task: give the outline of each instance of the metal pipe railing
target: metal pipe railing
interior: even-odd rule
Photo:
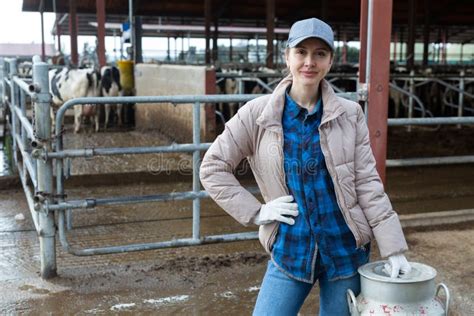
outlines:
[[[136,154],[170,153],[173,152],[187,152],[202,151],[206,150],[210,147],[211,143],[202,143],[198,145],[190,144],[186,144],[163,146],[141,147],[129,147],[107,148],[95,148],[73,149],[69,149],[51,152],[44,152],[41,157],[45,159],[58,159],[70,157],[82,157],[105,156],[113,155]]]
[[[257,232],[236,233],[232,234],[206,236],[199,239],[191,238],[184,238],[167,241],[148,243],[135,244],[119,246],[100,247],[85,249],[75,249],[69,244],[66,236],[64,220],[64,211],[60,211],[58,215],[58,229],[60,242],[64,250],[76,256],[85,256],[118,253],[159,249],[207,244],[223,242],[229,242],[247,240],[253,240],[258,238]]]
[[[18,119],[21,123],[21,127],[24,128],[27,134],[26,136],[31,139],[33,139],[35,138],[33,126],[32,125],[28,118],[26,117],[22,110],[17,106],[12,104],[13,110]]]
[[[436,165],[457,164],[474,163],[474,156],[470,155],[471,156],[460,156],[438,157],[419,158],[401,159],[386,159],[386,167],[401,167],[429,165]]]
[[[89,198],[78,200],[72,200],[65,202],[60,202],[44,206],[45,211],[58,211],[72,209],[80,209],[93,208],[99,206],[106,206],[121,205],[145,203],[175,201],[208,198],[209,194],[199,188],[199,191],[176,192],[160,194],[136,196],[124,196],[101,198]],[[248,187],[247,190],[254,194],[261,193],[257,187]]]
[[[394,118],[388,119],[388,126],[395,126],[418,125],[441,125],[464,124],[474,124],[474,117],[431,117],[429,118],[413,118],[409,119],[405,118],[400,118],[396,119]]]
[[[200,153],[208,148],[211,144],[200,144],[200,111],[201,103],[236,102],[246,102],[258,95],[220,95],[218,96],[185,96],[113,97],[91,98],[80,98],[68,101],[58,110],[56,120],[56,152],[51,153],[45,152],[42,157],[47,159],[56,158],[56,182],[58,202],[54,204],[46,203],[42,206],[46,212],[59,211],[58,221],[60,240],[66,250],[74,254],[83,255],[152,249],[175,246],[198,244],[218,241],[233,241],[245,235],[235,233],[232,238],[225,238],[209,236],[205,237],[200,237],[200,200],[202,192],[200,186],[199,175]],[[193,144],[138,148],[83,149],[70,151],[63,151],[63,142],[60,129],[66,110],[70,107],[80,104],[93,104],[134,103],[138,105],[146,103],[166,103],[174,104],[193,103]],[[193,153],[193,191],[191,192],[165,194],[148,196],[138,196],[80,200],[64,202],[63,158],[71,156],[87,156],[101,154],[110,155],[114,154],[135,153],[167,152],[180,150]],[[193,199],[193,225],[192,238],[142,245],[131,245],[115,247],[106,247],[99,249],[92,249],[74,250],[68,245],[64,227],[71,228],[71,209],[88,208],[100,205],[111,205],[171,200],[173,199]]]
[[[35,188],[37,188],[37,173],[35,167],[35,165],[32,160],[30,155],[25,149],[23,144],[19,135],[14,135],[13,137],[15,138],[18,146],[18,148],[22,156],[23,161],[30,176],[30,180],[31,180]]]
[[[397,84],[393,82],[389,82],[389,87],[403,94],[408,96],[409,98],[415,100],[416,103],[418,103],[419,107],[414,107],[414,109],[419,110],[421,111],[422,115],[422,117],[425,117],[427,112],[421,100],[415,95],[413,91],[408,92],[402,88],[400,88]]]
[[[39,214],[35,208],[35,204],[33,196],[33,193],[27,183],[27,178],[25,172],[26,172],[24,168],[20,163],[17,167],[22,185],[25,195],[27,202],[28,208],[32,216],[32,217],[36,232],[40,233]]]
[[[196,147],[200,144],[201,122],[200,109],[200,102],[196,101],[193,105],[193,143]],[[192,160],[193,169],[192,176],[192,183],[193,193],[197,193],[201,191],[201,187],[199,175],[200,163],[200,150],[194,150]],[[200,237],[200,212],[201,208],[200,201],[199,197],[193,197],[193,217],[192,238],[197,241]]]
[[[36,90],[39,88],[33,84],[29,84],[27,83],[23,80],[17,77],[15,77],[14,76],[13,81],[17,86],[31,97],[34,98],[36,95]]]
[[[245,102],[262,95],[245,94],[241,95],[192,95],[170,96],[141,96],[119,97],[104,97],[78,98],[67,101],[58,109],[56,117],[56,126],[61,126],[66,110],[76,105],[87,104],[95,105],[104,104],[115,104],[119,103],[124,104],[135,104],[160,103],[170,103],[178,105],[183,104],[188,104],[197,102],[204,103],[236,102]],[[61,132],[59,128],[56,131],[56,136],[59,136]]]

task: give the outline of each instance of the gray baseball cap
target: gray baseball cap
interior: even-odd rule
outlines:
[[[302,20],[295,22],[292,26],[290,30],[288,39],[287,43],[287,47],[292,48],[294,47],[304,40],[312,37],[320,39],[328,45],[333,52],[334,50],[334,33],[331,27],[326,23],[316,18],[311,18]]]

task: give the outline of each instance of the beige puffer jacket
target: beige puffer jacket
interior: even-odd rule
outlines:
[[[375,167],[375,162],[369,142],[368,130],[363,112],[359,104],[337,96],[327,82],[323,79],[321,85],[324,108],[321,124],[319,128],[322,151],[335,188],[338,203],[348,226],[354,235],[358,247],[362,247],[375,237],[382,257],[404,252],[408,249],[399,220],[390,203]],[[224,132],[218,136],[205,155],[200,170],[200,178],[204,187],[217,204],[243,225],[249,225],[260,209],[261,203],[237,181],[232,172],[246,156],[265,202],[289,194],[285,181],[283,162],[283,140],[281,119],[285,101],[285,91],[292,81],[291,75],[282,80],[272,94],[257,98],[245,104],[226,125]],[[270,253],[278,228],[278,221],[270,224],[260,226],[259,238],[266,251]]]

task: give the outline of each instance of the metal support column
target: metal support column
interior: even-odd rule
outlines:
[[[442,40],[443,44],[442,47],[442,56],[441,54],[442,60],[442,64],[446,65],[447,63],[447,51],[448,33],[448,27],[445,27],[442,33]]]
[[[169,62],[171,61],[170,48],[170,36],[171,35],[167,34],[167,54],[166,61]]]
[[[413,118],[414,101],[413,96],[415,92],[415,83],[414,79],[415,75],[415,71],[413,70],[411,70],[409,76],[410,76],[409,85],[409,92],[410,92],[408,108],[408,117],[409,119]],[[407,131],[410,132],[411,132],[411,125],[408,125],[407,127]]]
[[[424,67],[428,66],[429,43],[430,33],[430,3],[428,0],[424,0],[424,19],[423,40],[423,61],[422,63]]]
[[[409,5],[408,22],[408,36],[406,56],[407,62],[407,66],[408,70],[412,70],[414,68],[414,64],[415,58],[414,59],[415,51],[415,20],[416,8],[416,4],[415,0],[409,0],[408,5]]]
[[[266,26],[267,30],[266,35],[267,42],[266,59],[266,67],[272,69],[274,68],[274,64],[273,60],[274,54],[274,47],[273,43],[275,35],[275,0],[266,0]]]
[[[181,37],[181,48],[180,61],[184,61],[185,54],[184,45],[184,33]]]
[[[259,46],[259,36],[260,35],[256,34],[256,60],[258,64],[260,61]]]
[[[71,61],[72,65],[77,66],[78,66],[78,53],[77,32],[77,22],[76,9],[77,1],[73,0],[69,0],[69,23],[70,37],[71,57]]]
[[[201,121],[200,116],[200,102],[195,102],[193,105],[193,144],[196,145],[200,144]],[[193,226],[192,237],[195,241],[200,239],[200,198],[197,197],[193,199]],[[193,153],[193,193],[199,193],[201,189],[200,184],[199,174],[200,158],[200,150],[195,150]]]
[[[214,65],[219,58],[218,53],[218,17],[215,17],[214,22],[213,42],[212,49],[212,61]]]
[[[134,52],[135,63],[141,63],[143,62],[142,43],[142,20],[141,16],[138,16],[134,17],[134,29],[133,27],[134,33],[133,35],[134,39],[134,44],[133,48]]]
[[[34,105],[35,114],[34,118],[37,138],[40,142],[40,146],[51,153],[51,125],[50,106],[51,98],[49,92],[48,65],[35,56],[33,59],[33,81],[39,88]],[[47,279],[57,275],[56,266],[55,231],[54,212],[46,212],[41,209],[39,210],[39,224],[40,228],[39,232],[41,271],[41,277]],[[37,162],[37,191],[35,194],[35,200],[43,204],[52,202],[53,186],[52,160],[46,160],[39,159]]]
[[[233,42],[232,35],[230,35],[229,42],[230,40],[229,51],[229,62],[233,62],[233,45],[232,40]]]
[[[131,47],[130,56],[130,60],[134,61],[135,60],[134,51],[134,46],[135,44],[133,19],[134,11],[133,0],[129,0],[129,20],[128,18],[129,23],[130,41]]]
[[[387,142],[387,124],[388,108],[390,60],[390,47],[392,16],[392,0],[373,0],[372,32],[371,59],[369,90],[369,95],[368,122],[371,145],[376,161],[377,170],[383,182],[385,182],[385,173]]]
[[[57,47],[59,53],[61,54],[62,53],[61,42],[61,27],[58,23],[57,25],[56,30],[58,49]]]
[[[403,54],[404,37],[404,28],[402,27],[401,26],[400,31],[399,46],[400,50],[399,55],[399,62],[402,62],[403,60],[404,52]]]
[[[346,64],[347,62],[347,34],[344,30],[342,37],[342,55],[341,60],[342,64]]]
[[[96,2],[97,28],[97,51],[98,59],[100,67],[104,66],[106,65],[105,46],[105,0],[97,0]]]
[[[41,10],[40,14],[41,20],[41,57],[44,62],[46,59],[45,47],[44,28],[44,19],[43,8],[44,4],[42,0],[41,3]]]
[[[211,9],[212,11],[211,4],[211,0],[205,0],[204,3],[204,9],[205,29],[205,63],[210,65],[211,61],[210,38],[211,28],[210,26],[211,22]]]
[[[398,35],[397,31],[394,31],[393,38],[394,36],[393,51],[393,55],[392,60],[393,58],[393,62],[394,68],[397,64],[397,49],[398,39]]]
[[[466,71],[462,70],[460,72],[460,77],[459,90],[460,88],[459,94],[458,113],[458,117],[462,117],[463,116],[464,96],[465,84],[465,80],[464,75],[465,77],[465,72]],[[458,123],[457,128],[461,128],[461,125],[459,124]]]

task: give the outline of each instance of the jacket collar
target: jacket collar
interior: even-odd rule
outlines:
[[[272,131],[282,133],[282,118],[285,102],[285,95],[287,88],[292,84],[292,75],[290,74],[279,83],[271,95],[269,100],[256,122],[259,126]],[[320,85],[323,101],[323,114],[321,124],[323,124],[335,118],[340,115],[345,111],[344,108],[338,99],[334,91],[328,82],[324,78]]]

